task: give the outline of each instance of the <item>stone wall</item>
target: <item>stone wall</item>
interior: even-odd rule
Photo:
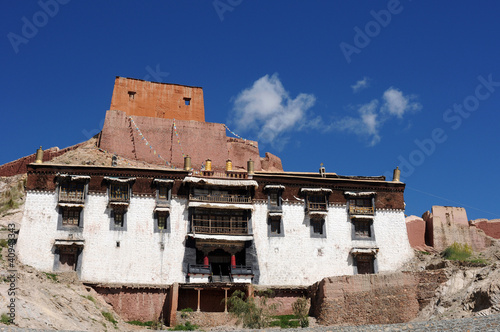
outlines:
[[[353,325],[376,324],[387,324],[407,322],[416,317],[420,309],[427,305],[434,294],[436,288],[447,279],[443,271],[425,271],[417,273],[400,273],[361,275],[334,277],[326,278],[312,286],[311,314],[317,318],[319,323],[323,325]]]
[[[195,87],[173,84],[150,82],[132,78],[116,77],[115,82],[110,109],[123,111],[128,115],[142,116],[183,120],[205,121],[203,91],[201,87]]]

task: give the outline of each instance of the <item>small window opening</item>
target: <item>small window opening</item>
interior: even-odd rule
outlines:
[[[124,212],[122,211],[115,211],[114,214],[114,221],[115,227],[123,227],[124,223]]]
[[[135,96],[136,92],[134,91],[128,91],[129,99],[130,100],[134,100],[135,98]]]
[[[270,220],[270,228],[271,234],[277,234],[275,235],[281,234],[281,220],[277,218],[274,218]]]
[[[120,241],[117,241],[116,243],[116,247],[120,247]]]
[[[191,99],[192,98],[184,98],[185,105],[188,106],[190,105]]]

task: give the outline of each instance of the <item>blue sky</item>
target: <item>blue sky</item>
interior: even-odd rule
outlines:
[[[500,44],[498,40],[500,2],[444,1],[280,1],[238,0],[141,2],[124,0],[113,1],[42,0],[38,1],[6,1],[0,17],[2,74],[0,80],[3,138],[0,160],[2,164],[34,152],[38,146],[63,148],[83,141],[101,129],[105,112],[109,108],[115,75],[204,87],[206,121],[224,123],[240,136],[259,141],[261,155],[268,151],[281,157],[286,171],[316,171],[323,162],[327,171],[345,175],[388,175],[399,164],[407,187],[405,194],[408,214],[420,215],[434,205],[464,206],[470,218],[500,218],[499,192],[500,97]]]

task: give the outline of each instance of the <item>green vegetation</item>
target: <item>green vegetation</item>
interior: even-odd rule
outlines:
[[[8,246],[8,240],[6,239],[1,239],[0,242],[0,247],[3,248],[7,248]]]
[[[116,328],[117,323],[118,323],[114,318],[112,314],[108,312],[102,311],[101,313],[105,319],[112,323]]]
[[[10,325],[11,323],[11,319],[6,313],[2,313],[1,315],[0,322],[6,325]]]
[[[309,322],[308,315],[309,310],[308,305],[309,307],[308,300],[304,297],[302,297],[298,299],[292,304],[292,308],[295,315],[299,320],[300,325],[303,329],[304,328],[309,326]]]
[[[300,323],[297,316],[295,315],[278,315],[276,316],[272,316],[272,318],[277,320],[275,320],[271,321],[269,326],[271,327],[292,328],[298,328],[300,325]]]
[[[484,259],[480,258],[472,258],[473,251],[470,245],[455,242],[443,251],[443,256],[445,259],[464,262],[478,263],[483,264],[489,263]]]
[[[23,181],[19,181],[16,186],[13,186],[8,190],[4,192],[0,195],[0,214],[3,216],[10,210],[19,208],[19,204],[20,199],[24,196],[23,189]]]
[[[237,317],[239,322],[243,322],[244,327],[258,329],[270,326],[272,320],[272,316],[279,304],[275,303],[270,305],[267,304],[267,299],[273,295],[271,290],[259,292],[257,301],[254,297],[246,297],[244,293],[238,290],[237,289],[228,300],[229,310],[231,313]]]
[[[193,309],[188,307],[189,308],[185,308],[181,310],[181,318],[186,318],[188,317],[188,313],[193,312]]]
[[[58,279],[56,274],[44,272],[44,273],[47,277],[49,279],[55,282],[58,282]]]
[[[172,331],[193,331],[198,329],[200,327],[196,325],[191,323],[188,321],[187,321],[183,324],[178,324],[167,330]]]
[[[97,301],[90,295],[85,296],[83,295],[79,295],[82,296],[82,297],[87,299],[89,300],[95,304],[96,305],[97,305]]]

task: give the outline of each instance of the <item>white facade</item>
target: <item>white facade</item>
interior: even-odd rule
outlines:
[[[186,282],[186,272],[183,268],[189,226],[188,199],[174,197],[170,200],[169,232],[155,232],[154,210],[156,205],[156,197],[148,195],[141,196],[132,194],[126,214],[126,227],[122,230],[112,230],[108,195],[92,193],[86,195],[83,211],[83,226],[80,231],[57,230],[59,214],[57,191],[39,191],[27,190],[25,212],[18,241],[19,257],[23,263],[44,271],[53,271],[56,265],[55,240],[76,240],[83,246],[77,268],[82,282],[98,283],[162,285]],[[378,272],[394,271],[414,255],[408,241],[403,210],[376,210],[372,217],[373,229],[372,240],[353,240],[353,228],[347,205],[329,204],[324,221],[324,232],[319,238],[312,235],[309,215],[302,201],[290,202],[284,201],[282,205],[282,227],[280,236],[270,236],[268,221],[268,202],[256,200],[252,204],[250,227],[257,258],[253,268],[260,285],[309,285],[328,276],[355,274],[352,249],[376,250],[375,265]],[[245,276],[235,281],[248,280]],[[190,281],[201,282],[196,278]]]

